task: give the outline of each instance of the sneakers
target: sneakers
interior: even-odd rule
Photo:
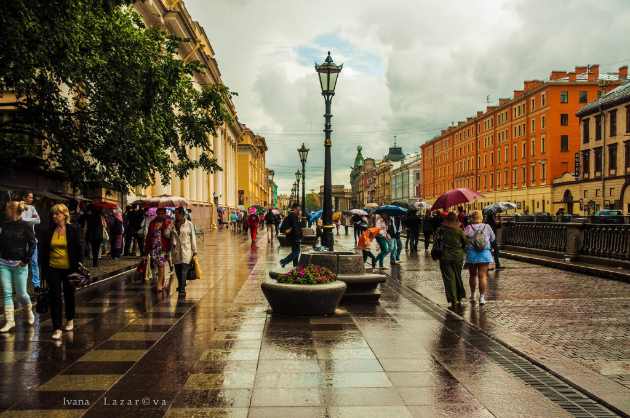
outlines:
[[[480,295],[479,304],[481,306],[486,304],[485,296],[484,295]]]
[[[470,299],[470,303],[474,305],[475,303],[476,305],[476,293],[474,292],[472,293],[471,294]]]
[[[285,264],[282,263],[282,261],[279,261],[279,265],[280,264],[282,268],[285,268]]]
[[[60,340],[62,336],[62,333],[60,332],[56,332],[52,335],[52,339],[55,340]]]

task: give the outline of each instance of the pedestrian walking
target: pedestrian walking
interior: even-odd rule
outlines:
[[[137,205],[134,210],[134,205],[128,205],[125,213],[123,216],[123,227],[125,231],[124,238],[124,247],[123,256],[130,256],[130,249],[132,249],[132,243],[134,243],[135,236],[136,232],[135,225],[137,213]]]
[[[402,228],[402,221],[400,217],[395,217],[391,219],[391,235],[393,243],[394,244],[391,252],[390,253],[390,264],[400,264],[400,254],[402,250],[402,242],[401,238]]]
[[[485,298],[486,286],[486,279],[489,263],[493,261],[491,251],[491,242],[495,240],[495,235],[491,228],[486,224],[482,223],[483,217],[481,211],[476,210],[471,213],[472,224],[466,227],[464,231],[469,241],[466,250],[466,261],[470,275],[469,282],[471,290],[471,303],[476,303],[476,293],[477,283],[479,283],[479,291],[480,295],[479,304],[483,306],[486,302]]]
[[[247,219],[248,226],[250,233],[251,239],[253,245],[255,243],[257,236],[257,232],[260,220],[259,216],[255,214],[250,214]]]
[[[156,211],[156,218],[151,221],[149,225],[145,247],[145,254],[151,254],[151,261],[157,265],[158,269],[157,292],[163,291],[165,284],[165,264],[168,260],[171,245],[171,241],[166,237],[165,232],[166,229],[172,222],[166,218],[166,208],[158,208]],[[148,264],[146,268],[152,268]]]
[[[28,190],[23,190],[21,194],[22,202],[26,204],[27,209],[23,211],[21,216],[24,221],[34,230],[35,225],[39,225],[41,221],[40,217],[32,203],[34,198],[32,192]],[[38,292],[40,288],[40,282],[39,275],[40,273],[38,261],[38,256],[37,245],[35,251],[29,262],[29,266],[31,274],[31,281],[36,292]]]
[[[233,230],[236,231],[237,229],[238,216],[234,210],[231,215],[231,225]]]
[[[75,289],[69,282],[69,276],[79,270],[79,264],[83,262],[83,253],[81,245],[81,231],[79,226],[70,224],[71,219],[68,208],[62,204],[57,204],[51,208],[54,223],[49,228],[43,243],[41,257],[43,278],[48,283],[50,294],[50,309],[54,332],[52,338],[56,340],[60,339],[62,335],[62,304],[65,305],[66,331],[72,331],[74,326],[73,321],[75,315]],[[62,284],[63,286],[63,300],[62,297]]]
[[[316,236],[315,240],[313,244],[313,248],[316,248],[319,241],[323,234],[323,222],[320,216],[316,221]]]
[[[423,232],[424,240],[425,254],[429,254],[429,248],[430,242],[434,232],[433,225],[433,216],[431,211],[427,210],[423,219]]]
[[[109,217],[108,226],[109,224],[110,250],[110,255],[113,260],[120,259],[123,251],[123,237],[124,231],[122,214],[116,213]]]
[[[279,213],[276,215],[275,216],[275,229],[276,235],[277,237],[280,233],[279,228],[280,230],[280,226],[283,220],[283,216]]]
[[[196,238],[193,223],[185,218],[185,211],[183,207],[179,207],[175,209],[175,221],[169,224],[164,233],[165,237],[170,240],[171,247],[170,252],[171,258],[174,265],[175,272],[178,282],[178,286],[177,290],[181,296],[185,294],[186,281],[188,274],[189,267],[193,257],[197,254]]]
[[[408,238],[410,242],[410,252],[418,252],[418,243],[419,239],[420,227],[421,220],[417,215],[415,210],[411,210],[405,221],[405,225],[407,228]]]
[[[239,211],[241,210],[237,211],[237,228],[238,232],[241,232],[243,227],[243,211]]]
[[[359,214],[354,214],[351,219],[353,225],[354,231],[354,235],[355,245],[357,245],[358,240],[362,233],[362,228],[361,226],[362,218]]]
[[[291,262],[295,268],[298,264],[298,261],[301,249],[301,241],[303,238],[303,234],[301,224],[299,217],[300,206],[297,202],[292,204],[292,209],[281,226],[281,233],[284,234],[291,246],[292,251],[288,256],[280,260],[280,264],[282,268]]]
[[[276,220],[276,216],[273,214],[272,209],[269,209],[264,218],[265,221],[267,226],[267,230],[268,242],[271,243],[273,239],[273,234],[276,226],[275,224]]]
[[[245,212],[243,216],[243,231],[246,235],[248,232],[248,219],[250,215],[246,212]]]
[[[362,250],[363,259],[364,263],[366,262],[369,257],[372,261],[372,269],[376,268],[376,258],[371,251],[371,247],[374,240],[375,236],[373,231],[368,231],[368,235],[365,239],[361,248]]]
[[[378,244],[377,251],[380,247],[380,252],[377,256],[374,262],[379,262],[379,269],[384,269],[384,259],[388,253],[393,249],[389,247],[392,242],[391,236],[389,233],[389,228],[391,224],[391,221],[386,213],[383,213],[379,216],[377,215],[375,220],[376,228],[379,228],[380,230],[376,238]]]
[[[105,235],[104,233],[107,227],[106,221],[99,210],[93,207],[90,217],[86,220],[86,235],[85,239],[91,248],[91,255],[93,262],[93,267],[98,267],[98,261],[101,257],[101,245]]]
[[[15,287],[15,292],[27,315],[27,323],[34,324],[34,316],[32,312],[32,304],[27,291],[28,265],[36,250],[36,240],[32,225],[24,221],[22,214],[28,210],[28,205],[23,202],[12,201],[5,205],[5,214],[8,220],[4,222],[0,234],[0,281],[3,291],[4,311],[6,324],[0,329],[0,332],[7,332],[15,327],[13,297],[13,287]]]
[[[491,242],[491,247],[495,264],[495,269],[499,270],[506,268],[500,265],[500,259],[499,248],[497,239]],[[488,226],[490,226],[496,238],[497,230],[501,228],[501,223],[496,221],[496,216],[492,213],[486,216],[486,222]],[[493,268],[488,268],[489,271],[493,270]]]
[[[468,244],[468,239],[461,228],[461,224],[458,220],[458,215],[451,211],[436,234],[441,237],[443,244],[443,248],[439,263],[445,289],[447,300],[451,305],[452,309],[457,304],[461,305],[461,300],[466,297],[465,289],[463,284],[462,275],[462,270],[464,259],[464,250]]]

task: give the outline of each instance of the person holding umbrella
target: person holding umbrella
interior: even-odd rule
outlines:
[[[373,242],[375,238],[375,234],[379,234],[379,230],[376,228],[369,230],[362,234],[359,240],[357,247],[362,249],[362,253],[364,262],[365,263],[369,257],[372,261],[372,269],[376,268],[376,258],[371,251],[371,247]]]
[[[458,220],[458,215],[451,211],[437,233],[441,234],[443,245],[443,250],[439,262],[447,299],[453,309],[457,304],[461,305],[461,300],[466,297],[465,290],[462,279],[462,268],[464,260],[464,250],[468,244],[468,238],[461,228],[461,224]]]
[[[420,230],[420,226],[421,220],[417,215],[415,210],[410,210],[409,214],[405,220],[405,225],[408,231],[408,238],[410,242],[410,252],[417,252],[418,243]]]
[[[273,212],[271,208],[267,212],[264,217],[267,227],[268,243],[271,243],[273,239],[274,229],[275,231],[276,216]]]
[[[391,221],[388,216],[386,212],[384,212],[376,216],[376,228],[380,229],[376,238],[377,242],[380,249],[380,252],[376,258],[375,257],[374,263],[379,262],[379,269],[384,269],[384,259],[391,250],[389,244],[392,240],[389,231],[391,225]]]
[[[431,211],[427,210],[423,219],[423,234],[424,238],[425,254],[429,254],[429,249],[431,237],[434,233],[433,221],[433,217]]]
[[[196,238],[192,222],[185,219],[185,211],[183,207],[177,207],[175,210],[175,221],[169,224],[164,233],[165,237],[171,241],[171,254],[178,283],[178,291],[180,295],[185,295],[186,280],[188,275],[188,271],[192,258],[197,255]]]
[[[501,228],[501,223],[496,221],[495,215],[492,211],[486,215],[486,223],[492,230],[496,237],[497,230]],[[491,242],[491,247],[493,254],[495,265],[496,270],[502,270],[506,267],[502,267],[500,263],[499,252],[499,247],[496,239]],[[491,267],[487,270],[493,270]]]
[[[250,213],[247,219],[247,223],[249,228],[251,239],[253,245],[255,243],[257,235],[257,231],[259,224],[259,217],[258,217],[256,208],[251,207],[253,208],[250,208]]]
[[[150,222],[145,244],[145,254],[150,254],[152,259],[158,267],[158,275],[157,292],[163,291],[165,283],[165,263],[169,258],[169,252],[171,248],[171,240],[167,238],[165,231],[172,222],[166,218],[166,208],[158,207],[156,211],[156,218]],[[149,265],[147,268],[151,268]]]

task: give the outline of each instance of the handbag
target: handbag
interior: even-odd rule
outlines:
[[[48,312],[50,304],[50,299],[49,288],[47,284],[43,283],[40,289],[37,300],[36,309],[37,314],[45,314]]]
[[[444,228],[440,227],[436,233],[431,251],[431,256],[434,261],[441,259],[443,252],[444,245],[443,240],[443,232]]]
[[[195,261],[194,257],[190,262],[189,266],[186,280],[195,280],[198,278],[196,274]]]
[[[78,264],[77,272],[73,273],[68,276],[69,284],[75,288],[75,290],[78,288],[82,288],[90,284],[91,284],[91,279],[90,274],[88,269],[84,267],[80,262]]]
[[[137,268],[137,272],[143,275],[145,274],[147,267],[147,260],[145,259],[143,259],[140,263]]]
[[[145,271],[144,279],[145,281],[149,281],[152,279],[151,260],[151,256],[147,256],[146,266]]]
[[[202,277],[202,275],[200,267],[196,256],[194,256],[193,259],[195,267],[196,278],[199,279],[203,278]]]

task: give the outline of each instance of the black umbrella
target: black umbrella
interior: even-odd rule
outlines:
[[[346,210],[342,212],[342,215],[351,216],[354,214],[349,210]]]
[[[396,201],[391,203],[392,206],[397,206],[406,209],[411,209],[409,203],[400,201]]]
[[[135,200],[135,201],[130,204],[133,205],[141,205],[145,204],[146,201],[144,200]]]

